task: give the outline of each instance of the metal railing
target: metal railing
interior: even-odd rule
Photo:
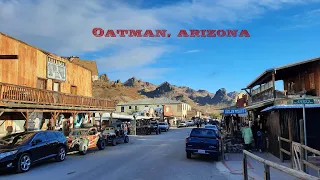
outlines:
[[[74,95],[58,92],[27,87],[9,84],[4,83],[0,83],[0,103],[6,103],[10,102],[24,104],[47,105],[65,106],[84,107],[92,107],[105,109],[108,108],[114,108],[115,106],[114,102],[109,100],[104,99],[100,99],[89,97]]]
[[[300,179],[311,180],[320,180],[320,178],[312,176],[303,172],[290,168],[286,167],[281,165],[262,158],[251,153],[245,150],[243,150],[243,174],[244,180],[248,180],[249,179],[248,172],[247,164],[248,156],[264,164],[264,179],[266,180],[270,180],[270,167],[278,170],[295,177]]]

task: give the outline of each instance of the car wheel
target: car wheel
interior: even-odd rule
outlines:
[[[31,166],[31,157],[30,155],[26,153],[27,154],[22,154],[19,159],[17,168],[17,172],[20,173],[26,172],[29,171],[29,170]]]
[[[112,146],[116,146],[117,144],[116,138],[113,138],[112,142]]]
[[[60,162],[65,160],[66,156],[66,152],[65,147],[62,146],[58,148],[58,152],[56,158],[55,158],[57,162]]]
[[[186,155],[187,159],[191,159],[191,153],[188,153],[187,151]]]
[[[97,146],[99,149],[100,150],[104,150],[106,145],[105,140],[100,140],[99,142],[98,140]]]
[[[127,135],[124,139],[124,143],[129,143],[129,137]]]
[[[83,149],[78,152],[82,155],[86,155],[87,153],[87,149],[88,149],[86,145],[83,145],[82,148]]]

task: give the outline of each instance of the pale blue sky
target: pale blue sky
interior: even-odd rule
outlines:
[[[73,0],[67,1],[60,0],[52,1],[18,1],[15,5],[12,1],[0,0],[0,31],[4,32],[59,55],[77,55],[84,59],[98,60],[99,73],[107,73],[110,79],[114,80],[119,79],[123,81],[133,76],[157,84],[167,81],[175,85],[188,86],[195,89],[204,89],[214,92],[218,89],[223,87],[230,91],[238,91],[245,86],[266,69],[319,56],[320,50],[318,43],[320,39],[319,29],[320,21],[320,0],[306,0],[301,3],[295,0],[282,1],[278,0],[245,0],[241,1],[237,0],[179,0],[172,1],[158,0],[114,1],[108,0],[103,2],[98,0],[87,1],[81,0],[77,1]],[[105,29],[166,29],[174,35],[170,38],[144,39],[124,38],[120,39],[96,38],[90,32],[95,27],[101,27]],[[247,29],[252,38],[178,38],[174,37],[180,29]]]

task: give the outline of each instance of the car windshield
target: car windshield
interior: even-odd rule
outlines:
[[[82,136],[87,134],[87,130],[75,130],[71,132],[69,136]]]
[[[31,133],[19,133],[8,135],[4,137],[3,136],[0,140],[0,145],[6,145],[4,146],[10,145],[8,146],[13,145],[18,145],[22,144],[26,142],[36,133],[32,132],[29,132]]]
[[[159,125],[167,125],[164,123],[159,123]]]
[[[218,130],[217,129],[217,127],[212,125],[206,125],[205,128],[212,129]]]
[[[185,121],[181,121],[181,123],[187,123]]]
[[[204,129],[196,128],[192,130],[190,134],[190,137],[203,137],[212,138],[216,138],[216,134],[215,134],[214,130],[208,129]]]

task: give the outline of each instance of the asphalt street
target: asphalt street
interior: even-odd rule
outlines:
[[[92,179],[130,180],[198,180],[227,179],[216,167],[216,162],[204,157],[189,159],[186,158],[185,149],[185,138],[192,128],[183,128],[179,129],[170,129],[169,132],[164,132],[160,135],[138,136],[131,136],[129,144],[119,144],[116,146],[109,146],[104,150],[93,149],[87,155],[83,156],[76,154],[69,155],[65,161],[59,163],[52,161],[45,162],[35,166],[27,173],[19,174],[15,174],[11,173],[0,176],[0,180],[41,179],[47,180],[56,179],[63,180],[67,179],[88,180]]]

